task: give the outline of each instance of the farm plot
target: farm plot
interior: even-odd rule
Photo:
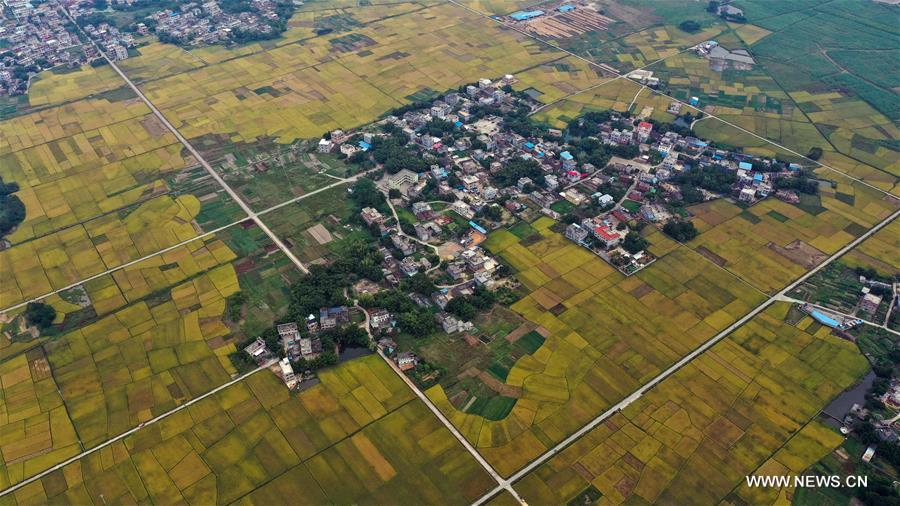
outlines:
[[[313,195],[308,198],[274,211],[266,215],[266,222],[302,262],[311,262],[320,261],[332,255],[344,240],[359,236],[368,237],[368,232],[358,225],[349,223],[353,215],[354,203],[347,198],[347,192],[351,185],[341,185]]]
[[[252,209],[259,210],[264,209],[336,182],[334,178],[326,176],[323,172],[336,176],[343,176],[347,170],[346,164],[333,158],[329,155],[307,153],[299,146],[292,145],[289,149],[276,149],[270,143],[266,142],[251,146],[228,146],[234,151],[227,152],[221,157],[223,161],[213,164],[215,169]],[[198,143],[197,149],[203,149],[204,144]]]
[[[237,372],[230,355],[236,351],[236,343],[271,326],[287,312],[286,296],[289,284],[300,276],[293,264],[253,227],[234,228],[216,237],[207,237],[87,282],[46,301],[66,312],[54,330],[58,336],[48,341],[45,336],[35,343],[43,347],[61,396],[84,447],[90,447],[221,385]],[[231,298],[240,291],[243,304],[232,310]],[[59,461],[41,460],[42,468],[31,467],[29,475]],[[240,245],[241,257],[236,256],[227,244]]]
[[[208,226],[225,224],[240,218],[242,214],[233,202],[220,194],[220,188],[210,181],[193,188],[206,198],[203,202],[191,193],[176,196],[171,194],[152,198],[138,205],[112,212],[59,231],[17,244],[0,252],[0,278],[3,282],[0,298],[3,308],[74,283],[86,278],[157,252],[165,248],[196,237],[203,229],[201,222]],[[217,214],[213,217],[209,208],[214,208]]]
[[[518,81],[512,86],[515,90],[524,92],[533,98],[545,104],[553,102],[569,95],[577,93],[589,87],[603,82],[609,79],[599,66],[593,65],[573,57],[568,57],[545,63],[515,75]]]
[[[692,51],[673,56],[646,68],[664,83],[668,95],[687,103],[692,97],[697,97],[704,111],[718,115],[781,117],[785,119],[804,121],[801,111],[797,110],[790,98],[771,77],[762,71],[759,64],[748,65],[742,62],[740,70],[729,63],[721,63],[723,59],[709,59],[697,56]],[[744,49],[742,45],[731,43],[726,49],[732,51]],[[718,41],[721,47],[725,47],[726,42],[720,37]]]
[[[263,371],[123,440],[21,489],[13,497],[19,505],[40,502],[89,503],[103,495],[106,501],[133,503],[147,501],[166,503],[182,501],[192,504],[267,504],[293,496],[305,503],[389,502],[399,497],[438,502],[459,498],[460,503],[472,501],[492,484],[488,476],[377,355],[346,362],[319,374],[320,383],[293,396],[270,371]]]
[[[316,136],[335,128],[350,128],[370,121],[392,108],[411,101],[410,96],[425,90],[443,90],[484,77],[513,73],[562,55],[542,48],[534,41],[457,7],[441,5],[373,22],[345,33],[317,38],[205,67],[199,70],[145,83],[142,87],[149,97],[186,136],[192,138],[211,133],[230,136],[231,140],[249,142],[260,136],[271,137],[282,143]]]
[[[0,443],[0,488],[5,488],[53,464],[81,452],[79,441],[62,401],[45,356],[39,348],[0,363]]]
[[[880,324],[884,324],[891,302],[890,289],[870,289],[883,300],[875,306],[874,311],[869,311],[859,306],[864,285],[860,280],[860,269],[865,271],[874,270],[872,274],[866,272],[866,277],[872,280],[890,284],[894,277],[900,274],[900,265],[896,253],[900,248],[900,222],[895,220],[833,263],[806,280],[788,294],[794,298],[819,304]]]
[[[816,194],[800,194],[800,203],[790,204],[770,197],[744,209],[723,200],[692,207],[694,222],[701,234],[687,244],[761,290],[772,293],[848,243],[885,218],[900,206],[900,200],[833,171],[819,167],[812,172],[819,182]],[[702,121],[705,138],[741,147],[748,136],[713,119]],[[760,148],[748,147],[747,151],[789,160],[792,156],[769,145]],[[719,124],[722,129],[710,129]]]
[[[523,392],[508,416],[496,422],[456,410],[441,387],[434,387],[426,392],[499,472],[508,475],[571,433],[682,356],[749,311],[763,299],[761,295],[725,271],[713,267],[695,252],[660,239],[657,253],[664,256],[632,277],[624,277],[603,261],[549,229],[553,221],[543,217],[532,224],[543,238],[525,247],[508,231],[495,231],[486,245],[517,271],[517,277],[532,292],[511,307],[525,319],[547,329],[549,335],[537,350],[520,358],[509,371],[504,383]]]
[[[748,20],[755,23],[754,16],[760,16],[759,24],[774,32],[753,45],[752,51],[781,86],[790,93],[826,139],[820,147],[831,149],[887,172],[895,177],[899,174],[896,143],[898,133],[895,122],[900,117],[895,88],[898,76],[893,56],[900,33],[895,25],[883,21],[897,17],[897,6],[874,2],[861,5],[853,2],[839,1],[785,13],[758,2],[752,2],[747,11]],[[785,140],[786,145],[799,150],[805,146]],[[854,33],[850,41],[836,33]]]
[[[13,110],[0,112],[0,120],[6,119],[13,116],[27,113],[35,109],[59,104],[114,90],[122,85],[120,78],[108,65],[97,67],[84,65],[76,69],[53,69],[42,72],[32,78],[25,98],[27,102],[21,104]]]
[[[868,368],[868,364],[852,344],[830,335],[828,327],[814,327],[808,317],[793,326],[784,321],[790,306],[780,302],[757,316],[656,387],[514,485],[529,503],[559,504],[591,492],[609,502],[674,503],[695,503],[744,502],[755,505],[774,502],[780,490],[740,488],[746,474],[798,474],[840,443],[843,438],[812,419],[830,399],[855,382]]]

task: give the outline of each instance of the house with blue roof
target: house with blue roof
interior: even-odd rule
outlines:
[[[358,146],[364,151],[367,151],[372,147],[370,143],[361,140],[358,142]]]
[[[739,162],[739,166],[738,164],[739,169],[747,170],[751,170],[753,169],[753,165],[751,163],[747,162]]]
[[[559,13],[560,12],[571,12],[569,11],[575,10],[576,6],[574,5],[563,5],[558,8]]]

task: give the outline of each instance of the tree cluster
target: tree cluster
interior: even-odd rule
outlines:
[[[393,174],[405,169],[415,172],[421,172],[427,168],[427,163],[413,150],[406,147],[408,140],[403,134],[398,133],[388,136],[374,139],[371,151],[374,159],[379,163],[383,165],[386,172]]]
[[[634,254],[645,249],[650,244],[647,240],[637,232],[633,231],[629,231],[622,242],[622,247],[631,254]]]
[[[26,208],[20,198],[13,194],[18,191],[19,187],[17,183],[4,183],[0,176],[0,239],[10,232],[24,220]]]
[[[445,308],[447,312],[465,320],[471,320],[480,312],[487,311],[492,307],[496,300],[495,294],[483,287],[477,287],[473,294],[469,295],[456,297],[450,300]]]
[[[515,186],[520,178],[527,177],[537,184],[542,185],[544,181],[543,171],[539,163],[533,159],[526,160],[521,158],[516,158],[507,162],[499,172],[493,177],[501,187]]]
[[[35,326],[41,330],[48,328],[53,322],[56,317],[56,311],[51,305],[39,302],[31,302],[27,304],[24,314],[28,325]]]
[[[669,220],[663,227],[663,232],[677,241],[682,242],[686,242],[696,237],[698,233],[693,223],[689,221]]]
[[[684,192],[685,187],[702,188],[715,193],[726,194],[730,192],[732,187],[737,180],[736,172],[728,169],[719,165],[711,165],[704,167],[697,167],[683,172],[675,178],[675,182],[679,184]]]
[[[819,184],[817,179],[809,177],[806,173],[801,172],[799,175],[793,176],[787,176],[779,177],[774,180],[774,185],[776,189],[788,189],[811,195],[816,195],[818,192],[818,188]]]
[[[419,307],[416,303],[412,301],[406,293],[400,290],[381,291],[370,297],[362,297],[359,303],[365,307],[378,307],[386,309],[394,314],[400,330],[416,337],[423,337],[437,330],[437,325],[432,312],[427,309]]]

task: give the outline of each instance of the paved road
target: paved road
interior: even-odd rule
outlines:
[[[237,383],[275,363],[276,362],[272,361],[245,374],[237,377],[226,383],[167,412],[145,422],[138,426],[102,443],[80,453],[40,473],[11,486],[4,490],[0,491],[0,497],[7,495],[69,464],[125,438],[141,429],[153,424],[178,412],[197,402],[198,402],[236,383]]]
[[[555,455],[595,428],[617,412],[624,409],[658,384],[673,374],[716,344],[737,328],[750,320],[776,302],[784,299],[788,292],[824,268],[900,216],[900,211],[895,211],[892,215],[841,249],[826,260],[777,293],[769,298],[750,312],[716,335],[658,375],[574,433],[515,473],[509,478],[508,483],[514,483],[550,459]],[[498,486],[477,500],[474,504],[479,505],[486,502],[505,487]]]

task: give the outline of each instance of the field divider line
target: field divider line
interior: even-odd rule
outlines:
[[[895,199],[899,198],[890,192],[877,187],[861,179],[799,153],[794,150],[740,126],[674,97],[667,95],[660,91],[630,79],[629,80],[654,94],[659,95],[703,114],[707,117],[715,119],[722,123],[794,155],[813,164],[842,175],[850,179]],[[626,76],[614,68],[606,64],[599,63],[572,52],[526,31],[475,9],[460,3],[456,0],[446,0],[450,3],[488,19],[504,27],[508,28],[555,49],[566,53],[585,62],[605,69],[616,75],[616,77],[596,86],[598,87]],[[643,69],[659,62],[653,62],[636,70]],[[692,48],[688,48],[676,54],[684,53]]]
[[[434,404],[396,364],[379,348],[377,352],[388,365],[429,409],[483,468],[499,485],[490,493],[505,489],[521,504],[525,504],[525,502],[513,488],[511,480],[504,479],[480,453]]]
[[[302,272],[308,273],[309,271],[290,249],[286,247],[279,237],[271,231],[268,227],[246,203],[225,181],[193,146],[168,120],[161,112],[143,93],[96,42],[93,38],[87,36],[83,30],[79,27],[80,32],[86,36],[111,67],[163,124],[181,143],[209,174],[244,211],[249,218],[253,220],[285,254]],[[78,26],[67,9],[63,8],[65,14],[72,23]]]
[[[173,250],[195,241],[200,240],[251,219],[247,216],[238,220],[203,233],[197,236],[167,247],[155,252],[87,277],[68,285],[0,310],[0,315],[24,306],[31,302],[35,302],[60,292],[65,291],[87,282],[128,267]],[[368,172],[364,172],[354,176],[304,194],[272,206],[256,213],[258,217],[297,202],[321,192],[352,182]]]
[[[274,361],[258,367],[225,383],[206,393],[182,404],[141,424],[76,455],[18,483],[0,491],[0,498],[27,485],[88,455],[104,448],[127,437],[132,434],[150,425],[158,422],[208,397],[245,379],[254,374],[268,368]]]
[[[629,406],[654,387],[724,339],[735,330],[775,303],[783,300],[785,294],[857,246],[862,242],[889,224],[900,215],[900,210],[898,210],[832,255],[826,260],[787,286],[695,349],[610,408],[583,426],[578,430],[510,476],[508,483],[513,484],[569,446],[613,415]],[[498,486],[484,495],[472,504],[476,506],[483,504],[499,492],[503,487]]]

